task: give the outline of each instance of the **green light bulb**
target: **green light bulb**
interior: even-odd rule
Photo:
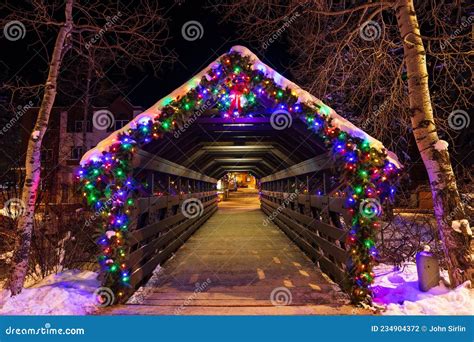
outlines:
[[[321,106],[319,110],[323,115],[329,115],[330,111],[330,108],[324,104],[321,104]]]
[[[373,241],[369,239],[366,239],[364,242],[365,247],[367,248],[371,248],[373,245]]]
[[[370,147],[370,143],[368,141],[364,141],[361,146],[362,150],[368,150]]]

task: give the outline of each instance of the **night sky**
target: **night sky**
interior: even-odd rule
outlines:
[[[227,22],[219,23],[219,15],[206,6],[207,1],[187,1],[166,1],[166,17],[170,18],[169,25],[171,39],[165,47],[178,55],[178,61],[170,68],[162,70],[160,77],[156,78],[150,73],[145,72],[134,76],[130,84],[136,84],[143,80],[139,87],[130,94],[130,99],[136,103],[146,106],[151,105],[187,81],[195,74],[199,72],[222,54],[226,52],[234,45],[243,45],[254,51],[263,61],[285,75],[290,76],[285,71],[289,63],[289,56],[276,44],[263,55],[258,51],[256,46],[250,42],[239,39],[238,27]],[[184,39],[181,34],[181,26],[191,20],[195,20],[202,24],[204,31],[202,38],[191,42]],[[280,41],[286,40],[283,35]]]
[[[262,54],[263,49],[258,50],[255,42],[242,41],[239,37],[238,28],[233,24],[225,22],[219,23],[220,19],[218,14],[208,7],[209,1],[169,0],[159,2],[163,10],[162,14],[168,21],[168,26],[170,37],[165,46],[165,51],[170,52],[178,57],[176,63],[163,65],[156,78],[148,65],[143,68],[132,68],[128,71],[125,90],[123,94],[135,105],[146,107],[150,106],[187,81],[213,61],[220,55],[226,52],[234,45],[243,45],[254,51],[263,61],[291,79],[287,69],[291,59],[284,48],[286,41],[286,36],[282,35],[277,43],[273,44]],[[46,53],[36,42],[38,37],[27,29],[26,37],[20,41],[11,42],[5,39],[0,40],[2,53],[0,57],[0,76],[4,82],[18,76],[31,84],[44,82],[46,75],[45,71],[47,67]],[[186,41],[181,34],[182,25],[191,20],[196,20],[203,26],[204,32],[202,38],[194,41]],[[48,30],[42,39],[51,43],[47,45],[50,54],[57,30]],[[62,96],[57,96],[57,103],[63,101]],[[107,75],[110,79],[115,80],[113,75]],[[121,75],[121,82],[125,77]]]

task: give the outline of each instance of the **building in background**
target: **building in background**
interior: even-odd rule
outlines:
[[[237,190],[237,188],[243,188],[256,189],[256,178],[253,176],[248,172],[229,172],[227,175],[228,182],[229,184],[228,186],[230,190]]]
[[[44,137],[42,147],[42,166],[41,201],[48,203],[74,203],[80,201],[80,195],[77,190],[74,180],[74,170],[78,167],[80,159],[84,153],[95,146],[112,132],[123,127],[136,116],[143,111],[142,107],[132,105],[129,101],[123,98],[118,98],[106,107],[93,107],[84,121],[84,109],[79,102],[78,106],[68,107],[54,107],[52,110],[49,125]],[[21,122],[21,156],[17,170],[23,171],[28,141],[36,120],[39,107],[32,107],[23,116]],[[93,123],[94,113],[100,112],[105,113],[110,113],[108,119],[101,124]]]

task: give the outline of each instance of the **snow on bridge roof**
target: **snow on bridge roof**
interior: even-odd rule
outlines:
[[[120,133],[125,132],[130,128],[135,128],[140,121],[145,119],[152,120],[160,114],[162,108],[179,96],[182,96],[198,85],[202,78],[206,76],[211,69],[219,65],[219,61],[225,53],[207,67],[193,77],[187,82],[153,105],[142,113],[138,115],[122,128],[112,133],[95,147],[87,152],[81,159],[80,164],[84,165],[91,159],[100,158],[103,151],[107,151],[112,144],[117,141],[117,138]],[[267,77],[272,78],[277,84],[283,88],[288,88],[295,92],[300,102],[304,102],[320,104],[324,104],[322,101],[289,80],[261,61],[256,55],[247,48],[243,46],[235,46],[230,49],[230,52],[236,52],[244,56],[249,56],[253,63],[253,69],[257,69],[266,73]],[[332,125],[350,134],[351,136],[356,137],[369,141],[370,146],[380,150],[384,148],[383,144],[338,114],[331,108],[327,106],[330,110],[329,116],[332,118]],[[402,167],[396,155],[392,151],[387,151],[387,159],[391,162],[398,168]]]

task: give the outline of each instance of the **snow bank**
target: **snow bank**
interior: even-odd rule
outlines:
[[[449,145],[447,141],[439,139],[435,144],[434,147],[436,150],[441,152],[442,151],[447,150]]]
[[[21,294],[11,297],[9,290],[0,290],[0,315],[83,315],[88,314],[96,310],[97,306],[95,297],[93,293],[101,285],[97,279],[97,273],[89,271],[68,270],[61,273],[48,276],[38,283],[30,287],[23,290]]]
[[[471,236],[472,236],[472,231],[470,227],[469,221],[467,219],[463,219],[461,220],[453,220],[452,223],[452,228],[457,232]]]
[[[439,285],[431,289],[427,292],[420,291],[418,287],[418,280],[416,268],[416,264],[412,263],[407,263],[402,266],[400,270],[394,270],[392,265],[381,264],[375,268],[376,277],[373,289],[375,295],[374,302],[379,305],[385,307],[384,315],[472,315],[474,312],[474,289],[469,289],[470,281],[454,289],[449,289],[442,280]],[[442,277],[448,278],[446,273],[442,273]]]

